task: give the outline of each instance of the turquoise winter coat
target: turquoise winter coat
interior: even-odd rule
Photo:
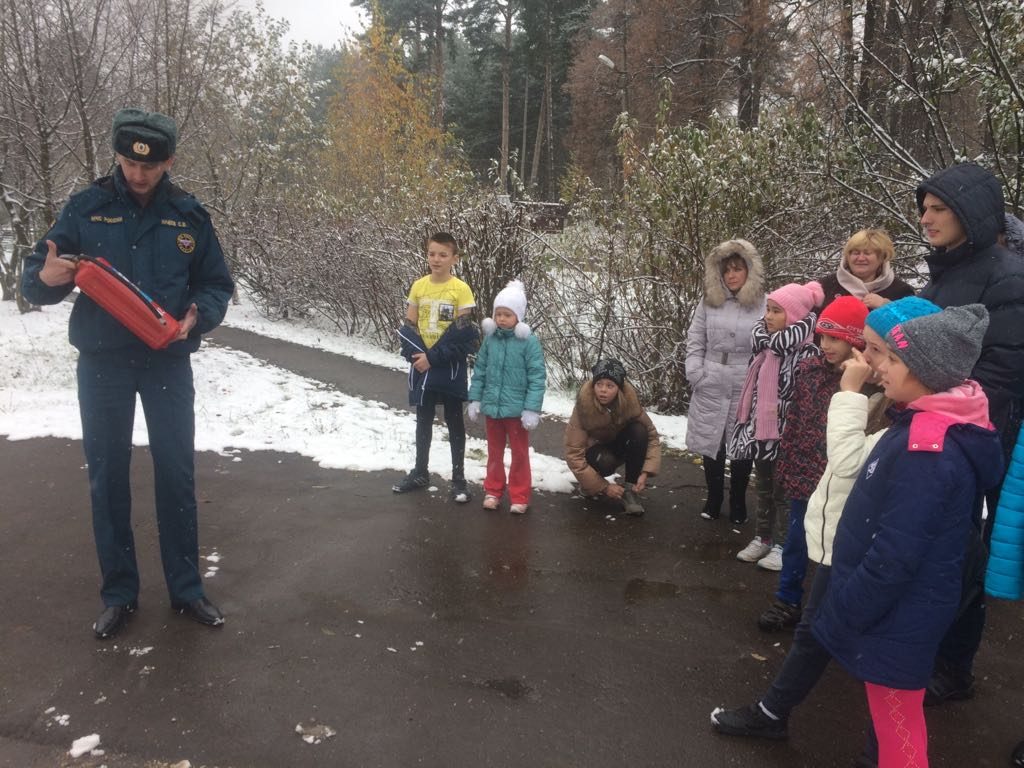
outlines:
[[[489,317],[482,324],[485,338],[477,356],[467,400],[480,402],[481,413],[492,418],[518,418],[524,410],[541,413],[546,382],[544,356],[540,342],[526,323],[518,323],[515,329],[499,329]]]
[[[1004,478],[990,541],[990,551],[985,583],[986,592],[993,597],[1008,599],[1020,599],[1024,590],[1024,429],[1020,429],[1009,467]]]

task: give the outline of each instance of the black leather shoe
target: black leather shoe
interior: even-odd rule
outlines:
[[[135,611],[137,606],[135,602],[122,605],[107,606],[92,626],[97,639],[108,639],[114,637],[126,624],[128,616]]]
[[[189,603],[172,602],[172,609],[179,613],[187,616],[197,622],[209,626],[222,626],[225,620],[223,615],[217,607],[204,596]]]

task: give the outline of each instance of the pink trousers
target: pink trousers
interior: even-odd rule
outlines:
[[[923,707],[924,689],[914,690],[900,690],[865,682],[869,707],[879,746],[878,768],[927,768],[927,731]]]
[[[504,462],[506,443],[511,447],[511,463],[507,481],[510,504],[529,504],[531,494],[532,478],[529,457],[529,436],[519,417],[499,419],[486,417],[486,433],[488,449],[487,458],[487,469],[484,485],[485,494],[501,498],[506,487],[506,476]]]

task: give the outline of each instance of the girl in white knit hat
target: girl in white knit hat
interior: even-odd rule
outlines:
[[[519,280],[513,280],[495,296],[492,318],[485,318],[481,325],[485,338],[477,356],[469,393],[468,417],[475,422],[482,412],[486,418],[486,433],[488,449],[483,506],[487,510],[497,509],[507,486],[511,513],[524,514],[528,508],[532,487],[532,476],[529,459],[529,432],[539,424],[546,382],[544,355],[539,341],[525,321],[527,301],[523,285]],[[511,446],[511,464],[507,479],[504,460],[506,445]]]

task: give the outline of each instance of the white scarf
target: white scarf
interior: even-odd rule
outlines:
[[[881,274],[874,279],[867,282],[863,281],[848,270],[844,263],[845,258],[841,258],[836,274],[839,284],[853,296],[862,300],[868,293],[876,293],[890,286],[896,278],[889,261],[884,262],[881,268]]]

